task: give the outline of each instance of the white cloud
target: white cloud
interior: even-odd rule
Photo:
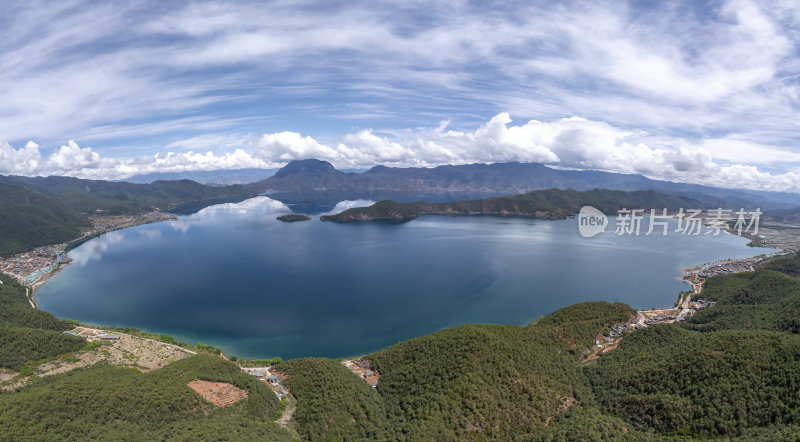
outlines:
[[[4,140],[0,139],[0,174],[17,175],[25,175],[38,168],[41,157],[37,144],[30,140],[23,148],[15,149]]]
[[[338,155],[335,149],[325,145],[321,144],[308,135],[304,137],[300,134],[293,132],[285,131],[285,132],[266,134],[261,137],[256,144],[255,154],[265,160],[283,162],[294,159],[313,158],[336,160]]]
[[[51,155],[49,157],[42,170],[54,175],[61,175],[76,171],[79,171],[83,173],[92,174],[91,170],[106,170],[110,168],[114,168],[117,164],[115,160],[107,158],[101,158],[99,154],[90,148],[81,148],[72,139],[65,145],[63,145]]]
[[[714,186],[800,192],[800,174],[790,171],[775,174],[771,165],[780,163],[787,167],[791,164],[800,164],[800,156],[765,145],[728,138],[707,139],[694,144],[680,138],[654,137],[643,131],[624,130],[607,123],[574,117],[545,122],[533,120],[515,126],[508,113],[501,113],[471,131],[449,130],[446,120],[435,127],[396,132],[392,138],[377,135],[372,129],[342,135],[336,145],[326,145],[312,137],[293,132],[272,133],[241,143],[245,146],[226,153],[172,152],[126,159],[105,158],[91,149],[71,141],[57,149],[43,161],[37,145],[31,141],[22,149],[15,149],[6,143],[0,144],[0,156],[8,166],[2,172],[29,175],[71,175],[85,178],[118,179],[141,173],[232,169],[256,167],[273,168],[292,160],[315,158],[327,160],[339,167],[369,167],[379,164],[402,167],[427,167],[445,164],[464,164],[478,162],[538,162],[560,167],[600,170],[644,175],[652,178],[706,184]],[[223,139],[209,135],[171,144],[174,146],[192,146],[199,140]],[[739,161],[752,158],[754,153],[762,159],[756,164]]]
[[[121,179],[135,175],[158,172],[203,171],[209,170],[275,167],[279,164],[266,162],[240,148],[220,155],[210,151],[203,153],[191,151],[177,153],[173,152],[159,153],[154,155],[123,159],[104,157],[90,147],[80,147],[75,141],[71,140],[57,149],[43,161],[38,145],[31,141],[24,148],[15,149],[5,142],[0,144],[0,173],[9,175],[46,176],[72,176],[91,179]]]

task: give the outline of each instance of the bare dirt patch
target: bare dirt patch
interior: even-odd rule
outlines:
[[[24,385],[26,378],[19,378],[18,373],[11,370],[5,369],[0,369],[0,391],[11,391],[23,385]]]
[[[87,367],[102,362],[113,365],[133,367],[145,372],[160,368],[174,361],[190,356],[192,352],[173,345],[123,334],[117,334],[120,339],[112,340],[102,340],[80,327],[73,331],[75,335],[87,337],[89,341],[100,343],[99,347],[89,350],[84,350],[59,356],[44,363],[34,368],[35,376],[42,377],[70,371],[74,369]],[[0,370],[0,391],[9,391],[26,384],[32,378],[28,377],[20,377],[18,372],[7,370]]]
[[[44,376],[65,372],[77,368],[89,366],[101,361],[114,365],[132,366],[146,372],[162,367],[170,363],[190,355],[171,345],[137,338],[126,335],[121,335],[119,340],[111,341],[105,341],[99,348],[79,353],[67,358],[54,360],[41,365],[36,370],[37,375]]]
[[[248,398],[248,392],[233,385],[228,383],[204,381],[202,380],[196,380],[186,384],[191,388],[216,406],[222,407],[227,406]]]
[[[376,387],[381,375],[372,369],[369,361],[365,359],[357,359],[355,360],[345,360],[341,362],[353,373],[363,379],[371,386]]]

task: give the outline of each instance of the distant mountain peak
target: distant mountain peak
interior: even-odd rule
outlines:
[[[381,172],[389,169],[390,168],[384,165],[376,165],[366,171],[367,174]]]
[[[297,160],[289,162],[287,165],[277,171],[275,175],[276,178],[280,178],[299,173],[315,173],[336,171],[335,167],[330,163],[326,161],[315,159],[306,159],[304,160]]]

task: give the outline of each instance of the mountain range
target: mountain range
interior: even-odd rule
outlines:
[[[705,198],[714,197],[729,207],[761,208],[762,210],[787,208],[800,206],[800,195],[789,193],[718,188],[708,186],[653,180],[643,176],[590,170],[562,170],[535,163],[509,163],[449,165],[432,168],[400,168],[376,166],[362,173],[348,173],[338,170],[331,164],[325,161],[311,159],[291,162],[267,179],[251,184],[258,189],[299,194],[326,192],[352,193],[360,198],[370,196],[374,199],[449,201],[526,193],[534,190],[557,189],[589,190],[602,189],[627,191],[652,190],[664,193],[692,198],[701,197]],[[393,193],[393,197],[384,196]]]
[[[214,186],[220,186],[240,184],[247,184],[263,180],[273,175],[278,169],[245,168],[241,169],[202,171],[160,172],[137,175],[117,181],[139,184],[149,184],[157,181],[172,180],[191,180],[203,184]]]

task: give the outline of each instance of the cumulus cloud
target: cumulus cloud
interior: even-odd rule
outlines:
[[[0,139],[0,173],[13,175],[15,174],[22,175],[26,175],[37,169],[41,160],[41,156],[37,144],[30,140],[23,148],[15,149],[4,140]]]
[[[28,175],[69,175],[87,178],[116,179],[144,173],[231,169],[257,167],[272,168],[281,166],[289,161],[310,158],[328,160],[338,167],[366,168],[379,164],[402,167],[430,167],[445,164],[489,163],[514,161],[543,163],[557,167],[599,170],[643,175],[653,178],[726,187],[800,192],[800,175],[795,172],[774,173],[768,166],[776,161],[800,163],[800,156],[783,152],[772,147],[728,138],[709,139],[694,143],[678,138],[655,137],[643,131],[622,129],[605,122],[576,117],[564,118],[547,122],[535,120],[515,125],[508,113],[500,113],[471,131],[450,130],[447,120],[434,127],[408,130],[382,135],[372,130],[362,130],[340,136],[334,143],[326,144],[308,135],[287,131],[267,134],[242,142],[243,147],[226,153],[172,152],[126,159],[105,158],[88,147],[81,147],[71,140],[44,159],[33,141],[18,150],[5,143],[0,144],[0,172]],[[746,156],[747,151],[762,158],[761,164],[732,161]]]
[[[101,158],[99,154],[88,147],[82,149],[75,141],[71,140],[65,145],[63,145],[51,155],[48,158],[43,167],[44,170],[53,175],[62,175],[77,171],[91,175],[93,170],[100,170],[105,171],[117,167],[117,161],[109,158]]]
[[[91,179],[123,179],[134,175],[159,172],[204,171],[210,170],[277,167],[278,163],[268,163],[242,149],[220,154],[209,151],[203,153],[191,151],[185,152],[168,152],[147,156],[123,159],[104,157],[90,147],[80,147],[77,142],[71,140],[66,144],[61,146],[44,159],[37,144],[29,141],[24,148],[15,149],[6,142],[0,143],[0,174],[36,176],[72,176]]]
[[[259,139],[256,145],[255,154],[260,157],[268,161],[285,161],[303,158],[316,158],[333,159],[337,157],[337,153],[335,149],[320,143],[310,136],[303,136],[298,133],[285,131],[285,132],[266,134]]]

